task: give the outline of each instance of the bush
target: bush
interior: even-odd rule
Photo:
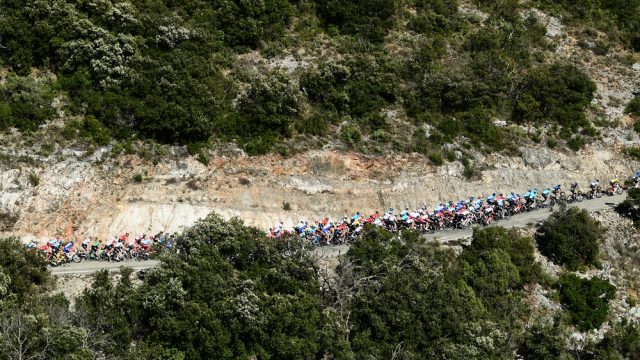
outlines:
[[[531,284],[539,282],[542,278],[543,273],[539,263],[535,261],[534,248],[534,244],[529,237],[520,235],[517,229],[507,229],[500,227],[485,228],[487,229],[474,230],[472,240],[470,245],[465,247],[460,259],[471,263],[484,256],[492,250],[499,249],[503,251],[509,256],[510,260],[517,268],[519,280],[518,284],[522,286],[526,284]]]
[[[14,75],[10,75],[6,79],[4,83],[0,85],[0,92],[3,96],[0,99],[0,131],[9,127],[15,127],[21,130],[32,131],[51,117],[54,113],[51,103],[53,99],[52,82],[45,79],[37,80],[31,77],[23,77]]]
[[[412,17],[409,24],[411,29],[417,32],[429,34],[433,34],[442,33],[446,34],[455,31],[462,25],[458,15],[458,0],[418,0],[415,2],[416,16]]]
[[[550,66],[542,66],[531,70],[527,77],[521,85],[522,90],[515,101],[512,116],[513,120],[521,122],[554,122],[560,125],[569,127],[575,130],[580,126],[588,125],[584,112],[593,98],[596,86],[587,74],[573,65],[568,65],[556,63]]]
[[[640,189],[634,188],[630,188],[627,193],[627,198],[622,202],[616,206],[615,210],[620,214],[633,220],[634,223],[637,227],[640,226]]]
[[[98,120],[92,115],[87,115],[84,119],[81,125],[80,130],[80,135],[88,139],[92,140],[95,144],[103,146],[108,144],[111,139],[110,131]]]
[[[599,278],[583,279],[571,274],[563,274],[556,285],[559,289],[561,302],[570,314],[571,322],[576,325],[579,330],[583,332],[599,328],[605,321],[608,315],[609,310],[608,301],[614,297],[617,289],[607,281]]]
[[[631,115],[640,116],[640,96],[636,96],[628,103],[625,109],[625,113]]]
[[[435,165],[437,166],[441,166],[444,165],[444,159],[441,152],[431,152],[428,157],[431,162]]]
[[[635,160],[640,160],[640,147],[634,146],[625,146],[623,149],[623,153],[631,158]]]
[[[341,139],[348,144],[352,146],[356,145],[361,142],[362,136],[358,128],[352,125],[347,125],[349,126],[344,127],[341,132]]]
[[[45,258],[34,249],[30,250],[25,250],[21,242],[16,238],[2,238],[0,241],[0,281],[3,275],[7,275],[10,280],[4,289],[5,294],[0,294],[0,300],[2,300],[2,295],[15,294],[19,302],[23,302],[28,296],[36,294],[46,289],[46,285],[50,285],[51,278],[47,268],[47,262]]]
[[[34,173],[30,173],[28,179],[29,179],[29,183],[34,187],[38,186],[40,182],[40,179],[38,175]]]
[[[211,18],[216,27],[224,32],[224,41],[228,44],[235,47],[246,47],[257,48],[261,43],[281,37],[294,12],[294,6],[287,0],[260,1],[256,0],[245,1],[223,0],[217,0],[212,2],[214,6]]]
[[[620,323],[613,324],[612,329],[606,333],[604,339],[589,350],[598,358],[605,359],[633,359],[637,360],[640,353],[640,326],[624,318]]]
[[[235,119],[235,126],[230,131],[235,134],[246,139],[244,144],[248,144],[255,138],[264,138],[260,145],[267,147],[267,152],[278,137],[287,137],[291,135],[291,127],[298,117],[299,113],[299,91],[289,81],[277,75],[256,78],[245,95],[240,99],[237,106],[238,114]],[[257,144],[253,144],[247,148],[257,149]],[[255,153],[260,153],[260,151],[251,150]]]
[[[556,210],[540,227],[537,231],[535,237],[540,252],[557,264],[561,264],[573,271],[592,265],[598,265],[599,246],[602,240],[606,230],[598,221],[592,218],[586,210],[582,210],[575,207]]]
[[[364,56],[360,57],[356,57],[337,63],[326,63],[317,70],[313,70],[303,74],[300,80],[301,90],[306,93],[310,101],[321,108],[328,118],[336,118],[347,115],[361,123],[363,129],[372,132],[385,127],[387,121],[380,113],[380,109],[396,100],[396,91],[393,85],[396,81],[390,68],[382,61],[376,61]]]
[[[382,41],[387,32],[393,25],[397,7],[397,0],[361,0],[351,1],[329,0],[315,0],[316,6],[319,16],[327,26],[334,25],[344,34],[348,34],[357,35],[372,41],[378,42]]]

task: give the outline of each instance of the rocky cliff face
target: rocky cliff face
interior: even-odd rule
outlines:
[[[154,233],[160,231],[177,231],[214,211],[226,217],[238,216],[250,224],[265,228],[280,220],[290,225],[302,219],[336,218],[359,210],[369,212],[390,207],[398,208],[411,207],[495,191],[523,191],[534,186],[541,188],[558,183],[565,184],[575,180],[584,185],[594,177],[629,176],[635,169],[634,165],[616,152],[617,142],[606,145],[593,146],[575,155],[552,151],[543,147],[523,148],[521,157],[493,155],[482,158],[482,175],[480,180],[466,180],[461,162],[452,162],[440,167],[430,166],[424,157],[416,155],[393,155],[374,157],[325,150],[308,152],[288,158],[277,156],[247,157],[241,154],[212,156],[208,166],[180,153],[179,148],[156,165],[133,155],[112,158],[107,147],[89,155],[83,152],[60,149],[47,156],[14,153],[4,157],[0,179],[0,211],[5,221],[5,234],[14,234],[24,237],[49,237],[58,234],[81,237],[86,234],[104,237],[124,231],[135,233]],[[291,210],[284,211],[284,203],[289,203]]]

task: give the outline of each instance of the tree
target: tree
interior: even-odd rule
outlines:
[[[97,274],[91,289],[86,291],[76,304],[80,315],[79,320],[91,331],[102,351],[118,357],[128,357],[141,352],[148,357],[154,353],[177,359],[212,358],[273,358],[284,359],[317,358],[325,354],[340,356],[341,349],[335,349],[321,338],[322,333],[340,334],[341,330],[333,324],[330,312],[322,312],[322,298],[316,273],[309,254],[285,241],[267,239],[262,231],[244,226],[237,218],[227,222],[215,215],[211,215],[187,230],[177,238],[176,246],[180,249],[179,254],[167,254],[160,267],[146,274],[140,287],[133,287],[129,279],[130,272],[124,273],[118,282],[108,279],[106,272]]]
[[[47,263],[43,256],[34,249],[25,251],[21,242],[16,238],[2,238],[0,241],[0,272],[9,277],[10,281],[6,287],[6,293],[15,296],[18,302],[25,302],[27,298],[47,288],[50,284],[51,277],[47,269]]]
[[[548,218],[536,232],[535,238],[540,252],[554,262],[565,266],[570,270],[574,271],[587,266],[598,265],[599,246],[602,240],[606,230],[598,221],[592,218],[586,210],[582,210],[574,207],[557,210]]]
[[[455,261],[452,253],[427,242],[419,233],[403,231],[401,235],[395,235],[375,227],[367,227],[362,238],[351,247],[342,266],[338,270],[338,278],[335,293],[343,325],[348,329],[355,358],[402,358],[409,359],[442,357],[453,358],[492,358],[509,351],[502,339],[508,338],[509,330],[489,320],[488,312],[470,284],[455,271],[450,263]],[[492,340],[482,341],[479,337],[488,337]]]

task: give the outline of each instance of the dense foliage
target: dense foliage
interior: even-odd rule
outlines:
[[[30,132],[56,116],[76,116],[81,126],[74,123],[64,135],[72,140],[82,138],[101,146],[113,139],[126,142],[136,138],[201,147],[214,140],[233,141],[253,155],[284,147],[304,149],[332,142],[366,152],[382,152],[386,149],[422,152],[438,165],[445,156],[441,145],[467,139],[480,150],[514,152],[523,140],[540,141],[541,126],[553,125],[544,132],[553,145],[560,139],[575,150],[598,134],[587,116],[594,91],[593,81],[578,67],[570,63],[549,61],[546,55],[552,48],[543,25],[529,8],[532,4],[513,1],[476,2],[489,16],[485,20],[461,10],[456,0],[376,0],[340,1],[328,0],[214,1],[194,0],[186,3],[142,0],[88,2],[81,0],[30,1],[0,0],[4,15],[0,19],[0,63],[10,71],[0,87],[0,131],[13,127]],[[593,2],[582,6],[580,19],[610,21],[620,32],[610,40],[630,45],[636,19],[629,15],[637,1],[622,1],[615,6]],[[257,56],[268,58],[290,56],[301,61],[299,66],[286,71],[270,66],[252,67]],[[574,11],[574,3],[549,4],[537,0],[550,11]],[[508,127],[496,126],[495,119],[505,119]],[[536,128],[525,133],[523,125]]]
[[[456,358],[501,358],[514,351],[514,342],[507,340],[523,331],[526,309],[523,299],[525,284],[538,281],[541,273],[533,258],[533,242],[515,232],[499,228],[476,231],[471,245],[456,259],[451,252],[430,244],[417,233],[404,233],[399,238],[376,228],[369,228],[363,240],[353,245],[347,255],[347,259],[339,271],[341,281],[336,288],[335,295],[340,313],[348,313],[351,326],[352,346],[356,358],[389,358],[395,356],[411,359],[439,357]],[[355,294],[343,294],[344,289],[355,289]]]
[[[336,273],[326,274],[319,270],[307,249],[296,239],[269,239],[257,229],[246,227],[238,220],[224,221],[212,214],[180,235],[176,245],[181,251],[163,255],[160,267],[146,272],[137,283],[131,269],[122,269],[116,277],[103,270],[93,275],[93,284],[76,299],[72,310],[63,295],[50,296],[51,278],[37,252],[24,250],[16,239],[0,239],[0,359],[29,358],[65,359],[118,358],[163,359],[239,358],[271,359],[454,358],[522,359],[591,358],[597,356],[633,358],[639,353],[638,327],[625,322],[614,323],[602,341],[577,349],[567,345],[572,325],[583,331],[601,326],[608,318],[608,303],[617,290],[606,281],[563,274],[556,285],[563,308],[553,320],[534,317],[530,300],[531,288],[550,286],[552,280],[544,274],[534,257],[534,241],[517,230],[495,227],[474,231],[472,242],[457,255],[451,249],[429,242],[416,231],[393,234],[376,227],[366,227],[364,234],[339,261]]]
[[[596,87],[589,77],[573,65],[555,64],[549,67],[545,66],[532,73],[521,85],[522,89],[520,97],[517,101],[513,115],[516,121],[552,121],[562,125],[571,127],[588,126],[584,113],[585,108],[589,105],[593,97]]]
[[[86,346],[88,335],[85,330],[71,326],[68,307],[69,303],[63,296],[57,295],[52,296],[47,293],[51,288],[51,280],[45,260],[34,250],[24,251],[19,240],[15,238],[0,239],[0,359],[88,359],[92,357]]]
[[[625,113],[635,116],[636,116],[640,117],[640,96],[636,96],[628,103],[625,109]]]
[[[587,266],[598,265],[599,248],[606,230],[598,221],[592,218],[586,210],[572,207],[555,211],[542,225],[538,230],[535,236],[540,252],[556,263],[565,266],[570,270],[574,271]]]
[[[101,319],[91,326],[106,351],[125,357],[132,349],[122,345],[142,339],[142,346],[152,353],[180,354],[188,359],[201,358],[246,358],[254,355],[260,358],[317,358],[324,352],[332,352],[332,348],[324,346],[322,331],[339,331],[332,328],[330,314],[322,311],[320,290],[310,257],[299,250],[293,250],[285,243],[268,241],[258,229],[246,228],[238,220],[226,223],[216,216],[210,216],[183,234],[176,245],[182,250],[179,256],[167,259],[162,267],[146,275],[142,286],[134,289],[127,278],[114,285],[104,273],[98,275],[91,290],[79,300],[77,307],[89,317]]]
[[[536,2],[548,8],[559,12],[569,17],[573,22],[580,23],[585,23],[599,27],[605,31],[610,32],[612,37],[620,39],[626,45],[640,52],[640,18],[638,15],[640,12],[640,0],[599,0],[579,1],[561,0],[563,1],[547,0],[536,0]]]
[[[583,279],[571,274],[566,274],[560,277],[557,285],[560,290],[560,298],[563,305],[567,308],[572,322],[582,331],[587,331],[591,329],[598,328],[603,324],[607,317],[609,311],[608,302],[612,299],[617,289],[607,281],[599,278]]]

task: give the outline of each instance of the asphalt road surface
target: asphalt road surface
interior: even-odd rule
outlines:
[[[123,267],[129,267],[135,270],[139,270],[152,268],[158,265],[160,261],[154,260],[147,260],[145,261],[131,261],[115,262],[93,261],[83,261],[80,263],[73,263],[50,268],[53,275],[82,274],[89,274],[99,270],[106,269],[110,271],[116,271]]]
[[[153,260],[146,261],[135,261],[115,263],[88,261],[84,261],[80,263],[64,265],[59,267],[51,268],[53,275],[76,274],[85,274],[92,273],[98,270],[107,269],[110,271],[115,271],[122,267],[130,267],[136,270],[147,269],[157,266],[160,262]],[[548,209],[544,209],[514,216],[508,220],[495,223],[490,226],[517,227],[521,227],[539,222],[545,220],[551,213]],[[600,199],[586,200],[580,203],[570,205],[591,211],[605,209],[621,202],[626,198],[626,194],[613,196],[604,196]],[[423,235],[428,239],[445,243],[452,240],[468,238],[472,236],[473,229],[443,231],[432,234]],[[314,251],[315,255],[321,257],[330,256],[328,257],[344,254],[348,249],[348,245],[340,245],[338,246],[326,246],[318,248]]]

